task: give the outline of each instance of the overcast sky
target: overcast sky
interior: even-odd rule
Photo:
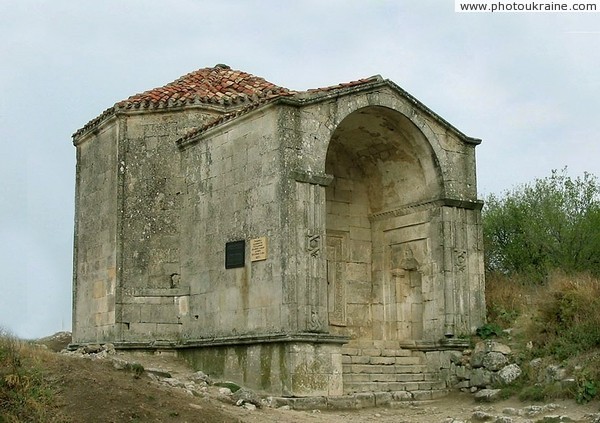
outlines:
[[[0,325],[21,337],[36,337],[71,328],[71,291],[75,150],[71,142],[72,133],[114,103],[136,93],[165,84],[190,71],[223,63],[292,89],[315,88],[379,74],[394,81],[469,136],[484,139],[477,151],[479,194],[498,193],[567,166],[572,177],[587,171],[600,176],[600,13],[463,14],[454,12],[454,0],[300,0],[296,1],[234,0],[139,0],[67,1],[0,0],[0,134],[3,150],[0,156],[0,262],[1,268]]]

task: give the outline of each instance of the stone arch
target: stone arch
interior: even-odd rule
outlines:
[[[410,99],[400,95],[388,88],[374,97],[368,93],[358,96],[343,96],[328,105],[322,105],[317,113],[330,115],[328,121],[317,127],[307,127],[303,129],[312,136],[304,140],[306,151],[312,151],[316,160],[311,163],[312,171],[319,174],[325,171],[325,163],[331,140],[344,120],[358,112],[377,109],[382,110],[387,110],[391,115],[400,116],[407,128],[411,128],[410,132],[418,135],[422,138],[423,146],[429,149],[440,176],[441,190],[446,196],[446,186],[449,176],[450,169],[446,168],[441,164],[445,162],[447,150],[444,146],[444,136],[440,136],[440,130],[432,128],[432,122],[427,117],[428,112],[418,109]],[[445,128],[442,132],[449,130]]]
[[[371,203],[371,213],[377,213],[414,203],[429,201],[440,197],[443,190],[443,178],[439,161],[429,141],[417,126],[403,114],[387,107],[379,106],[367,106],[352,112],[340,122],[332,133],[325,158],[325,171],[328,175],[336,162],[334,156],[352,156],[353,169],[362,171],[367,176],[377,178],[382,191],[378,190],[369,192]],[[409,192],[405,189],[409,184],[420,189]]]
[[[346,115],[332,132],[325,157],[324,172],[333,177],[331,184],[326,188],[326,221],[328,308],[329,330],[334,333],[348,335],[355,339],[390,339],[422,337],[423,320],[421,294],[423,281],[419,263],[426,263],[429,246],[407,231],[401,231],[400,239],[390,240],[385,232],[395,229],[393,220],[399,215],[410,214],[411,207],[429,203],[442,197],[444,192],[443,172],[431,142],[415,123],[404,114],[391,108],[377,105],[361,107]],[[405,308],[418,311],[407,317]],[[411,258],[409,267],[405,266],[407,255]],[[396,276],[403,278],[399,283],[394,280]],[[410,318],[410,324],[402,321]]]

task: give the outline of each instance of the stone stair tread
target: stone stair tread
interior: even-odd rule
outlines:
[[[344,394],[379,391],[382,392],[389,392],[404,391],[409,392],[415,395],[415,399],[434,399],[445,395],[449,392],[444,382],[410,382],[404,383],[398,382],[394,383],[376,382],[357,382],[355,383],[344,384]],[[435,394],[430,393],[435,392]]]
[[[344,374],[361,373],[393,373],[400,374],[427,373],[427,366],[423,365],[382,365],[360,364],[343,364],[342,366]]]

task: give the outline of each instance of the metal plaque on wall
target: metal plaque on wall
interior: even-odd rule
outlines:
[[[241,240],[239,241],[227,242],[225,249],[225,269],[244,267],[245,263],[245,240]]]

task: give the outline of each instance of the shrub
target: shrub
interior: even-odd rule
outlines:
[[[545,282],[553,269],[560,269],[566,273],[585,272],[600,275],[600,183],[596,177],[588,173],[574,179],[568,176],[565,168],[562,172],[553,171],[550,177],[538,179],[532,184],[526,184],[499,197],[491,195],[486,198],[486,204],[483,210],[483,221],[486,270],[490,273],[498,273],[506,275],[518,275],[525,280],[534,283]]]
[[[511,332],[514,340],[528,345],[518,355],[524,371],[521,384],[503,388],[507,396],[519,390],[521,399],[539,400],[564,396],[570,396],[580,402],[586,402],[596,396],[600,390],[600,278],[600,183],[596,177],[586,172],[582,177],[570,178],[564,168],[561,172],[553,171],[550,177],[540,179],[499,196],[489,195],[482,213],[485,251],[487,324],[477,330],[480,337],[496,336],[500,327],[513,327],[521,330]],[[554,363],[561,362],[575,379],[574,383],[539,383],[545,379],[539,372],[546,368],[534,369],[527,365],[533,357],[544,357],[544,362]]]
[[[487,339],[493,337],[497,337],[502,335],[502,329],[499,325],[492,323],[488,323],[476,329],[476,335],[483,339]]]
[[[578,388],[576,396],[576,400],[579,404],[590,402],[596,395],[598,391],[598,386],[596,382],[588,380],[584,380],[578,384]]]
[[[132,372],[135,378],[139,378],[144,374],[145,370],[145,369],[142,364],[136,363],[127,363],[125,367],[125,370]]]
[[[515,359],[524,371],[519,382],[508,387],[502,387],[504,396],[518,394],[522,400],[543,400],[568,397],[584,403],[600,393],[600,298],[600,279],[587,274],[571,275],[554,270],[548,277],[545,286],[533,285],[519,278],[495,274],[488,278],[486,285],[486,299],[489,323],[479,328],[477,334],[482,337],[491,336],[497,329],[497,324],[514,326],[510,339],[522,348],[516,350]],[[558,363],[566,369],[575,382],[571,383],[554,382],[544,383],[547,366]],[[528,365],[534,357],[540,357],[544,360],[533,367]],[[531,346],[525,347],[531,340]]]

